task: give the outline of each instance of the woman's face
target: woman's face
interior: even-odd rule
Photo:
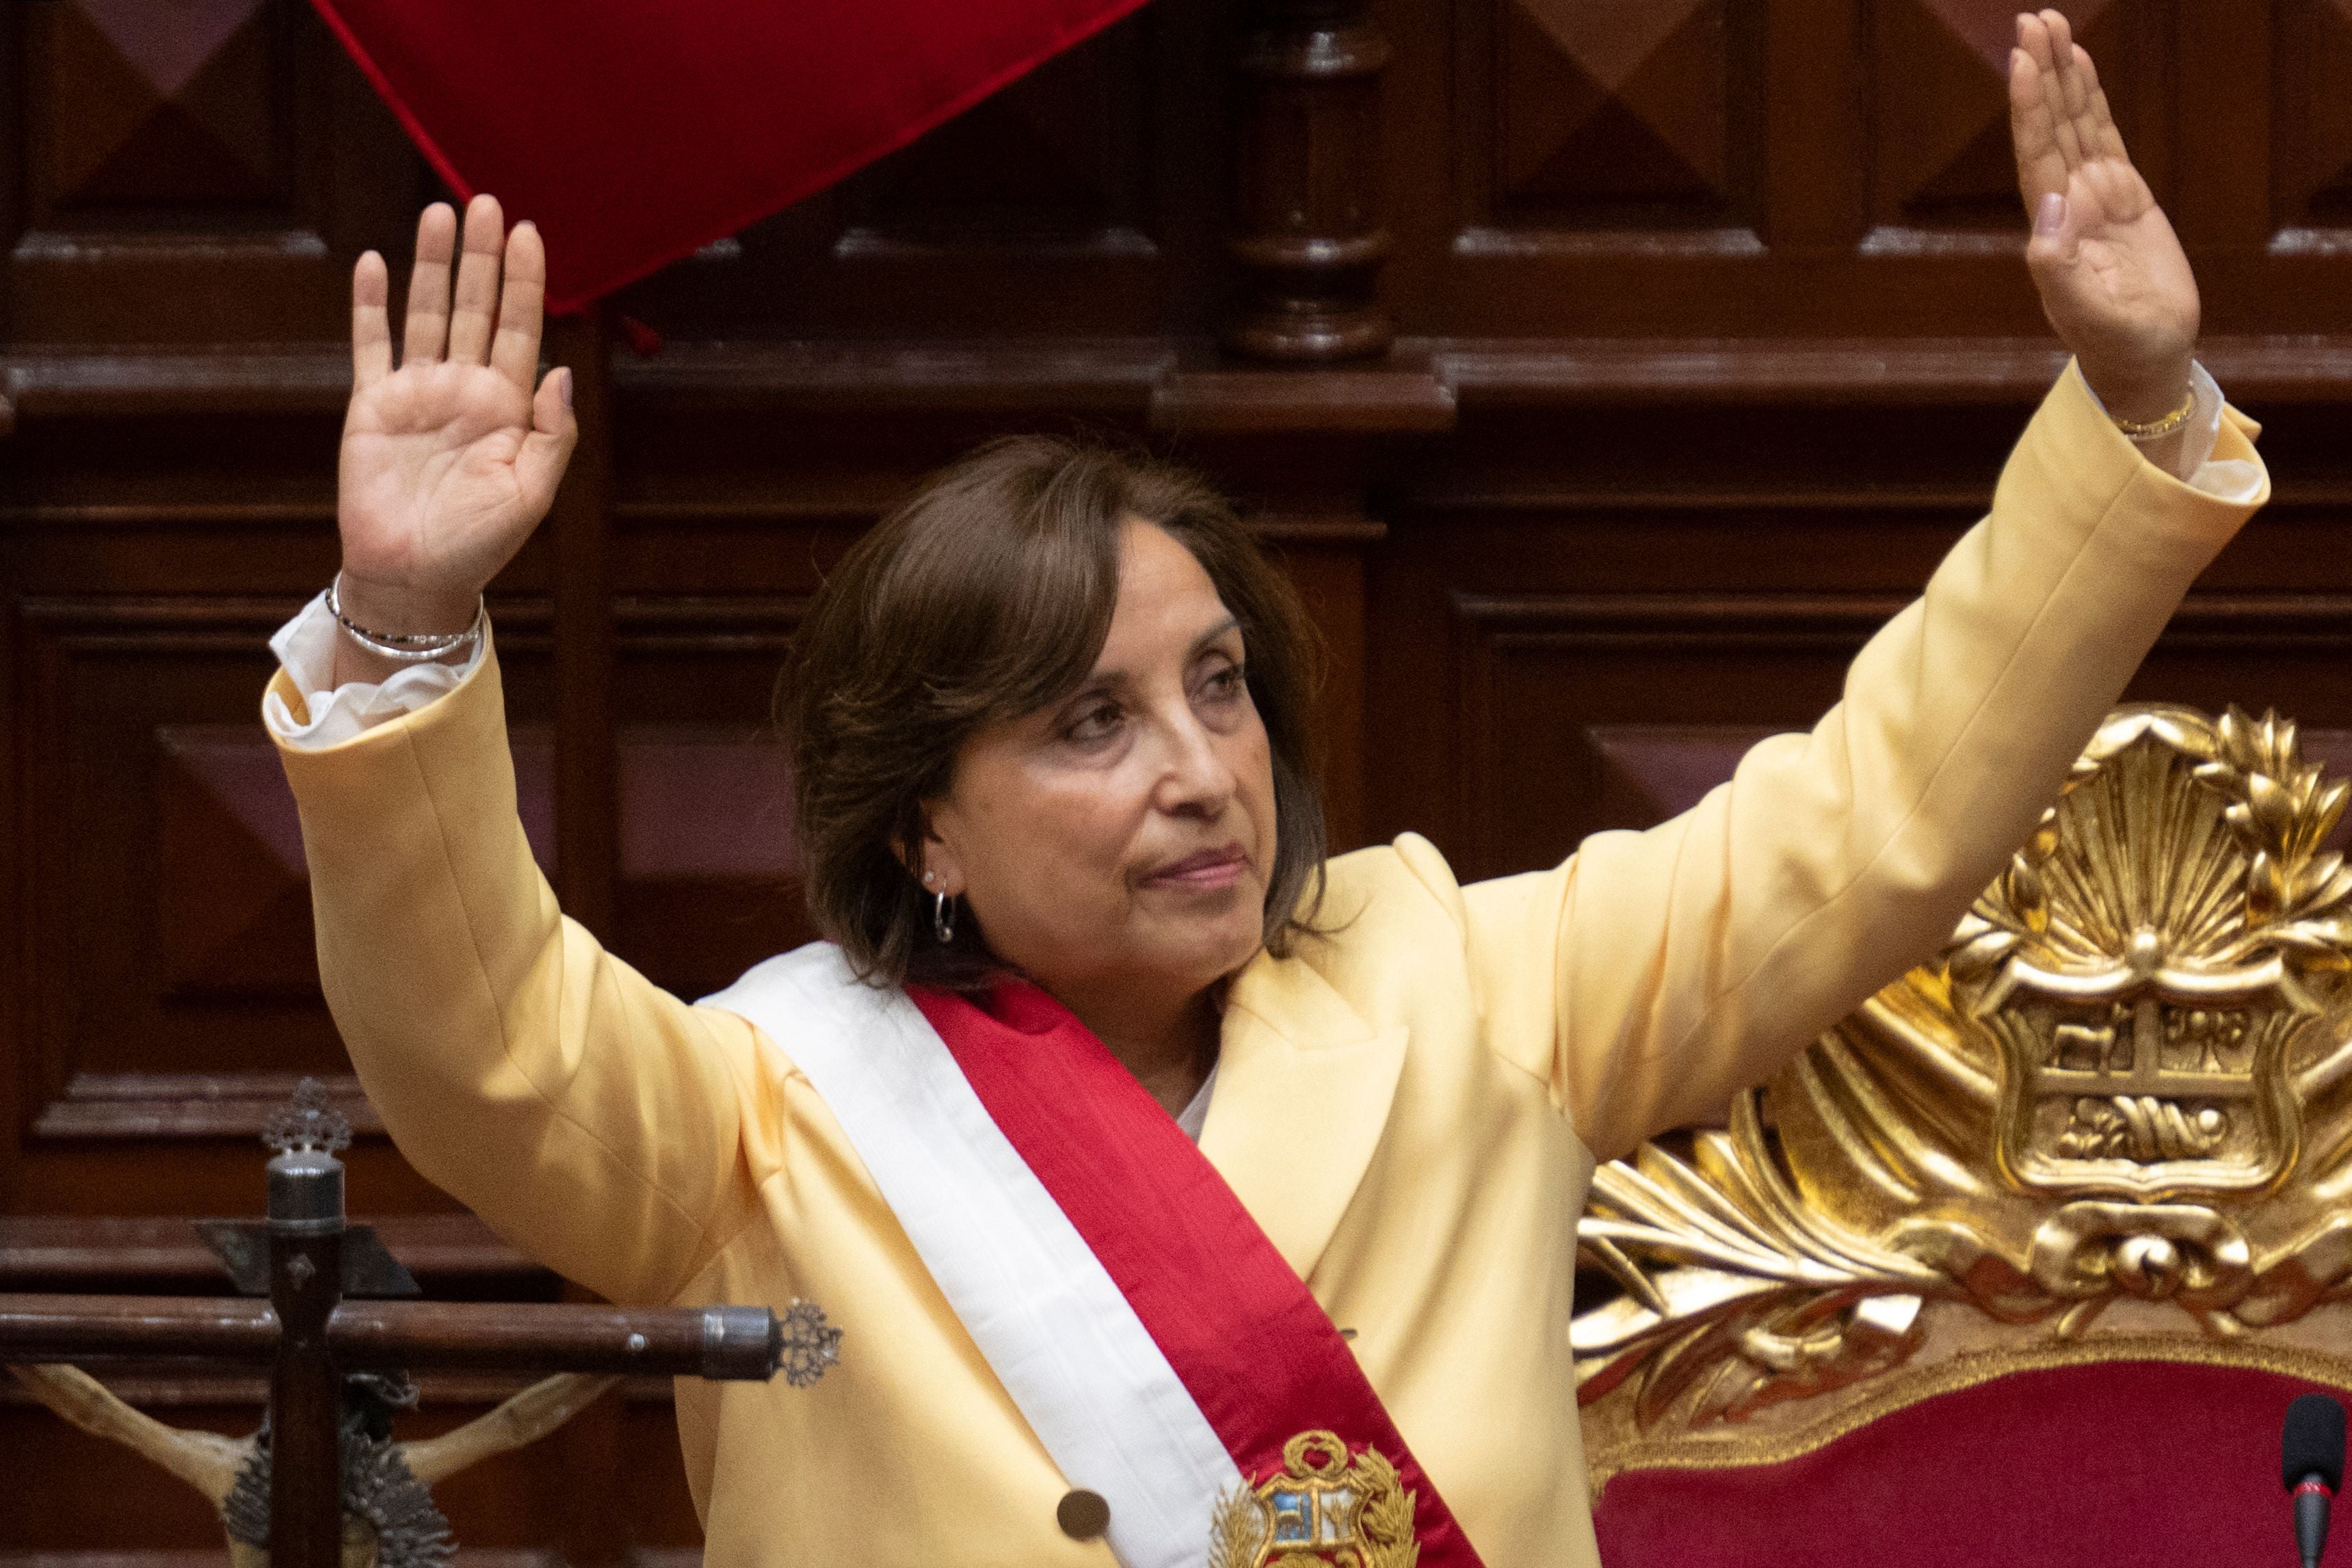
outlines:
[[[1108,989],[1188,997],[1247,963],[1262,943],[1265,896],[1276,841],[1269,740],[1244,678],[1243,635],[1206,573],[1186,548],[1159,528],[1132,519],[1123,527],[1118,600],[1106,643],[1087,682],[1066,700],[973,736],[959,755],[948,795],[932,803],[924,866],[931,890],[962,897],[994,953],[1066,1000]]]

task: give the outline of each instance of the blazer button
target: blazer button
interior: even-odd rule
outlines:
[[[1060,1500],[1056,1510],[1056,1521],[1063,1532],[1075,1541],[1091,1541],[1098,1539],[1106,1533],[1109,1521],[1109,1506],[1102,1495],[1088,1490],[1077,1489],[1070,1491]]]

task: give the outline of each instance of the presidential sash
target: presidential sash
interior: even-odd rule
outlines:
[[[1197,1148],[1114,1057],[1065,1008],[1025,983],[1001,984],[983,1006],[947,992],[878,990],[856,982],[835,947],[818,943],[759,965],[708,1004],[750,1019],[806,1073],[841,1124],[950,1306],[1066,1479],[1108,1502],[1108,1542],[1125,1568],[1477,1568],[1478,1557],[1405,1444],[1331,1320]]]

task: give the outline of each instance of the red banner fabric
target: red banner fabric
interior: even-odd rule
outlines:
[[[1244,1474],[1255,1482],[1283,1470],[1285,1443],[1303,1432],[1323,1430],[1341,1437],[1354,1452],[1371,1446],[1394,1465],[1404,1489],[1418,1495],[1413,1521],[1422,1568],[1479,1568],[1480,1560],[1414,1458],[1331,1320],[1209,1162],[1162,1108],[1073,1014],[1037,988],[1008,980],[991,992],[985,1009],[962,997],[911,987],[908,993],[950,1049],[986,1110],[1102,1263]]]
[[[532,219],[547,238],[551,308],[570,310],[804,197],[919,135],[1141,4],[1139,0],[313,0],[445,181],[463,195],[492,192],[512,219]]]

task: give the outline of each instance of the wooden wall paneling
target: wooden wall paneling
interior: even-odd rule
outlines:
[[[29,979],[35,971],[28,918],[34,911],[23,893],[29,880],[25,805],[32,767],[23,734],[24,695],[22,636],[14,633],[15,605],[4,607],[11,634],[0,635],[0,910],[5,910],[5,937],[0,937],[0,1213],[17,1210],[25,1186],[23,1134],[35,1111],[48,1096],[41,1052],[35,1042]],[[26,552],[16,531],[0,526],[0,573],[11,601],[21,592]],[[16,469],[10,429],[0,428],[0,487]],[[0,171],[0,192],[5,189],[6,173]],[[0,63],[5,63],[5,46],[0,46]],[[0,37],[13,31],[0,26]]]
[[[1896,255],[1937,246],[1977,248],[2011,261],[2025,230],[2010,139],[2006,79],[2017,10],[2004,0],[1870,0],[1868,14],[1873,158],[1868,248]],[[2165,0],[2075,0],[2065,8],[2078,39],[2099,61],[2101,81],[2137,162],[2159,192],[2168,185],[2168,5]]]
[[[298,0],[217,0],[160,8],[126,0],[58,0],[12,7],[8,24],[20,49],[22,209],[10,231],[11,338],[23,340],[194,343],[339,336],[347,327],[346,248],[396,238],[395,210],[411,204],[417,161],[310,9]]]
[[[1834,700],[1846,664],[1901,601],[1864,596],[1625,596],[1455,593],[1452,602],[1458,698],[1451,743],[1457,760],[1457,832],[1465,879],[1556,863],[1593,831],[1645,822],[1610,819],[1609,809],[1648,810],[1683,799],[1676,789],[1714,765],[1736,760],[1738,745],[1761,730],[1807,725]],[[1679,752],[1657,728],[1675,725],[1690,741]]]
[[[1874,332],[2035,332],[2043,325],[2021,255],[2028,225],[2019,198],[2008,131],[2006,62],[2013,39],[2015,9],[2001,0],[1868,0],[1864,15],[1864,63],[1868,83],[1866,229],[1852,272],[1858,298],[1855,329]],[[2082,0],[2065,7],[2080,38],[2098,57],[2102,82],[2134,158],[2158,193],[2172,193],[2172,10],[2168,0]]]
[[[21,1098],[10,1123],[10,1202],[18,1208],[117,1205],[134,1212],[238,1211],[258,1202],[249,1151],[265,1118],[303,1073],[322,1076],[373,1143],[354,1152],[353,1188],[364,1202],[442,1203],[393,1155],[358,1091],[317,990],[294,805],[253,709],[270,661],[262,641],[301,599],[195,595],[20,596],[10,637],[12,733],[23,764],[10,774],[19,979],[10,989],[12,1089]],[[504,646],[524,719],[526,815],[546,792],[543,741],[534,781],[528,716],[538,699],[531,667],[545,651],[544,614],[509,615]]]
[[[1425,335],[1444,329],[1435,314],[1457,224],[1459,145],[1453,128],[1457,113],[1455,23],[1452,5],[1413,0],[1369,0],[1369,13],[1391,45],[1390,59],[1381,71],[1379,168],[1381,210],[1391,237],[1391,251],[1380,274],[1380,298],[1402,335]]]
[[[570,369],[580,438],[545,527],[552,541],[555,568],[553,601],[556,694],[555,884],[562,908],[592,932],[603,936],[611,930],[619,854],[616,752],[611,699],[614,652],[611,562],[613,430],[610,395],[608,310],[599,306],[583,314],[555,319],[549,337],[552,359]]]
[[[33,941],[30,1035],[47,1105],[36,1118],[88,1134],[100,1130],[85,1103],[111,1103],[137,1124],[143,1108],[102,1090],[68,1098],[73,1080],[116,1080],[154,1071],[226,1074],[244,1070],[336,1071],[341,1053],[318,1009],[284,1006],[305,991],[305,955],[271,952],[272,945],[306,932],[307,912],[284,920],[289,855],[299,852],[267,803],[273,781],[170,720],[207,708],[223,718],[249,712],[256,677],[267,671],[256,643],[295,606],[272,601],[40,599],[19,606],[27,768],[18,832],[31,852],[24,890],[24,928]],[[269,1056],[253,1033],[213,1005],[233,998],[274,1023]],[[201,843],[209,861],[157,873],[165,854]]]
[[[752,963],[814,938],[803,901],[791,809],[789,757],[766,716],[788,641],[807,601],[801,594],[697,594],[625,598],[620,605],[615,705],[621,725],[619,899],[613,935],[615,948],[657,983],[689,998],[723,988]]]
[[[1497,332],[1642,331],[1755,286],[1764,219],[1766,11],[1748,0],[1676,0],[1665,5],[1578,5],[1560,0],[1458,0],[1453,7],[1455,108],[1450,128],[1456,192],[1441,306],[1427,329],[1468,337]]]
[[[1318,747],[1328,831],[1332,852],[1341,852],[1366,844],[1366,774],[1371,764],[1365,741],[1367,694],[1363,681],[1367,612],[1366,552],[1385,537],[1385,526],[1375,519],[1326,517],[1300,518],[1258,517],[1257,535],[1278,554],[1297,585],[1323,646],[1325,671],[1318,696]]]
[[[2027,407],[2010,401],[1916,410],[1780,406],[1769,392],[1709,404],[1644,377],[1657,367],[1594,356],[1584,381],[1563,374],[1533,406],[1496,398],[1493,382],[1462,382],[1461,428],[1384,507],[1390,536],[1372,554],[1367,755],[1378,758],[1369,811],[1371,837],[1427,831],[1465,875],[1501,874],[1555,861],[1591,830],[1629,825],[1622,734],[1676,726],[1733,734],[1810,725],[1836,695],[1845,662],[1879,621],[1916,593],[1942,553],[1979,513]],[[1660,464],[1658,440],[1672,433],[1674,462]],[[2020,380],[2030,388],[2048,371],[2043,361]]]
[[[2241,182],[2254,183],[2259,170],[2252,162],[2267,152],[2270,233],[2264,236],[2275,254],[2317,256],[2352,255],[2352,9],[2337,0],[2280,0],[2272,12],[2275,42],[2266,54],[2274,87],[2264,106],[2271,111],[2263,145],[2239,151],[2231,171]],[[2250,16],[2242,26],[2251,33],[2260,23]]]
[[[25,101],[27,74],[25,65],[25,19],[19,14],[0,18],[0,83],[5,83],[8,96],[0,101],[0,240],[12,253],[25,229]],[[13,260],[0,259],[0,344],[12,344],[17,340],[16,268]],[[13,403],[8,386],[0,381],[0,442],[5,442],[14,428]]]
[[[1670,0],[1664,4],[1598,5],[1559,0],[1496,0],[1491,15],[1491,120],[1486,129],[1486,209],[1492,221],[1517,229],[1591,234],[1755,228],[1759,138],[1757,7],[1719,0]]]
[[[2273,191],[2285,169],[2273,161],[2289,121],[2285,96],[2292,90],[2295,63],[2278,49],[2297,47],[2288,7],[2280,5],[2210,6],[2190,2],[2178,7],[2175,41],[2178,89],[2173,122],[2178,179],[2158,190],[2185,243],[2198,252],[2237,257],[2239,273],[2270,259],[2263,253],[2274,229],[2287,222],[2285,193]],[[2245,285],[2226,270],[2209,276],[2200,276],[2219,311],[2209,310],[2209,325],[2228,330],[2236,309],[2252,303],[2230,298]]]
[[[1833,256],[1857,246],[1868,224],[1865,213],[1870,152],[1866,89],[1861,71],[1864,0],[1771,0],[1765,9],[1763,125],[1740,127],[1740,133],[1761,144],[1764,163],[1761,218],[1765,241],[1777,256],[1798,259]]]

